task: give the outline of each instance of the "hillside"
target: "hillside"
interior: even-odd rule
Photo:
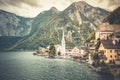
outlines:
[[[118,8],[111,12],[109,16],[106,16],[108,17],[104,19],[103,22],[108,22],[110,24],[120,24],[120,7],[118,7]]]

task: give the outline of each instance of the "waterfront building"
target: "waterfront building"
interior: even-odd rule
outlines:
[[[102,39],[109,39],[107,38],[111,39],[111,35],[117,32],[120,32],[120,25],[111,25],[108,23],[103,23],[99,26],[98,27],[95,33],[95,37],[96,41],[98,39],[104,40]]]
[[[105,55],[106,59],[105,60],[106,63],[114,62],[116,60],[120,59],[120,41],[114,40],[101,40],[100,47],[99,45],[98,51],[99,53]]]
[[[114,25],[116,24],[111,25],[108,23],[102,23],[97,29],[95,33],[95,37],[96,41],[98,39],[100,39],[100,43],[101,41],[99,48],[98,46],[98,51],[100,54],[98,55],[104,55],[105,57],[106,58],[102,60],[105,60],[106,63],[112,62],[117,60],[120,59],[120,25]]]
[[[80,49],[77,47],[72,48],[74,49],[66,49],[66,54],[72,56],[80,56]]]

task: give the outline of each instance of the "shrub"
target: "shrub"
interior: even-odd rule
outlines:
[[[96,70],[96,72],[102,72],[102,68],[101,67],[97,67]]]
[[[116,75],[115,76],[115,80],[120,80],[120,71],[117,71]]]

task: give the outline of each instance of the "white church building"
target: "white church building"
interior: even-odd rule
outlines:
[[[63,30],[63,32],[61,41],[61,45],[55,45],[56,49],[57,56],[60,51],[60,55],[63,56],[67,55],[78,56],[80,55],[80,51],[78,47],[74,47],[73,49],[66,49],[65,35]]]

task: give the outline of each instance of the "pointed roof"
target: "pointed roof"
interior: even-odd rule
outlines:
[[[64,33],[64,29],[63,31],[61,43],[61,45],[65,47],[65,42]]]
[[[62,39],[64,39],[64,31],[63,29]]]

